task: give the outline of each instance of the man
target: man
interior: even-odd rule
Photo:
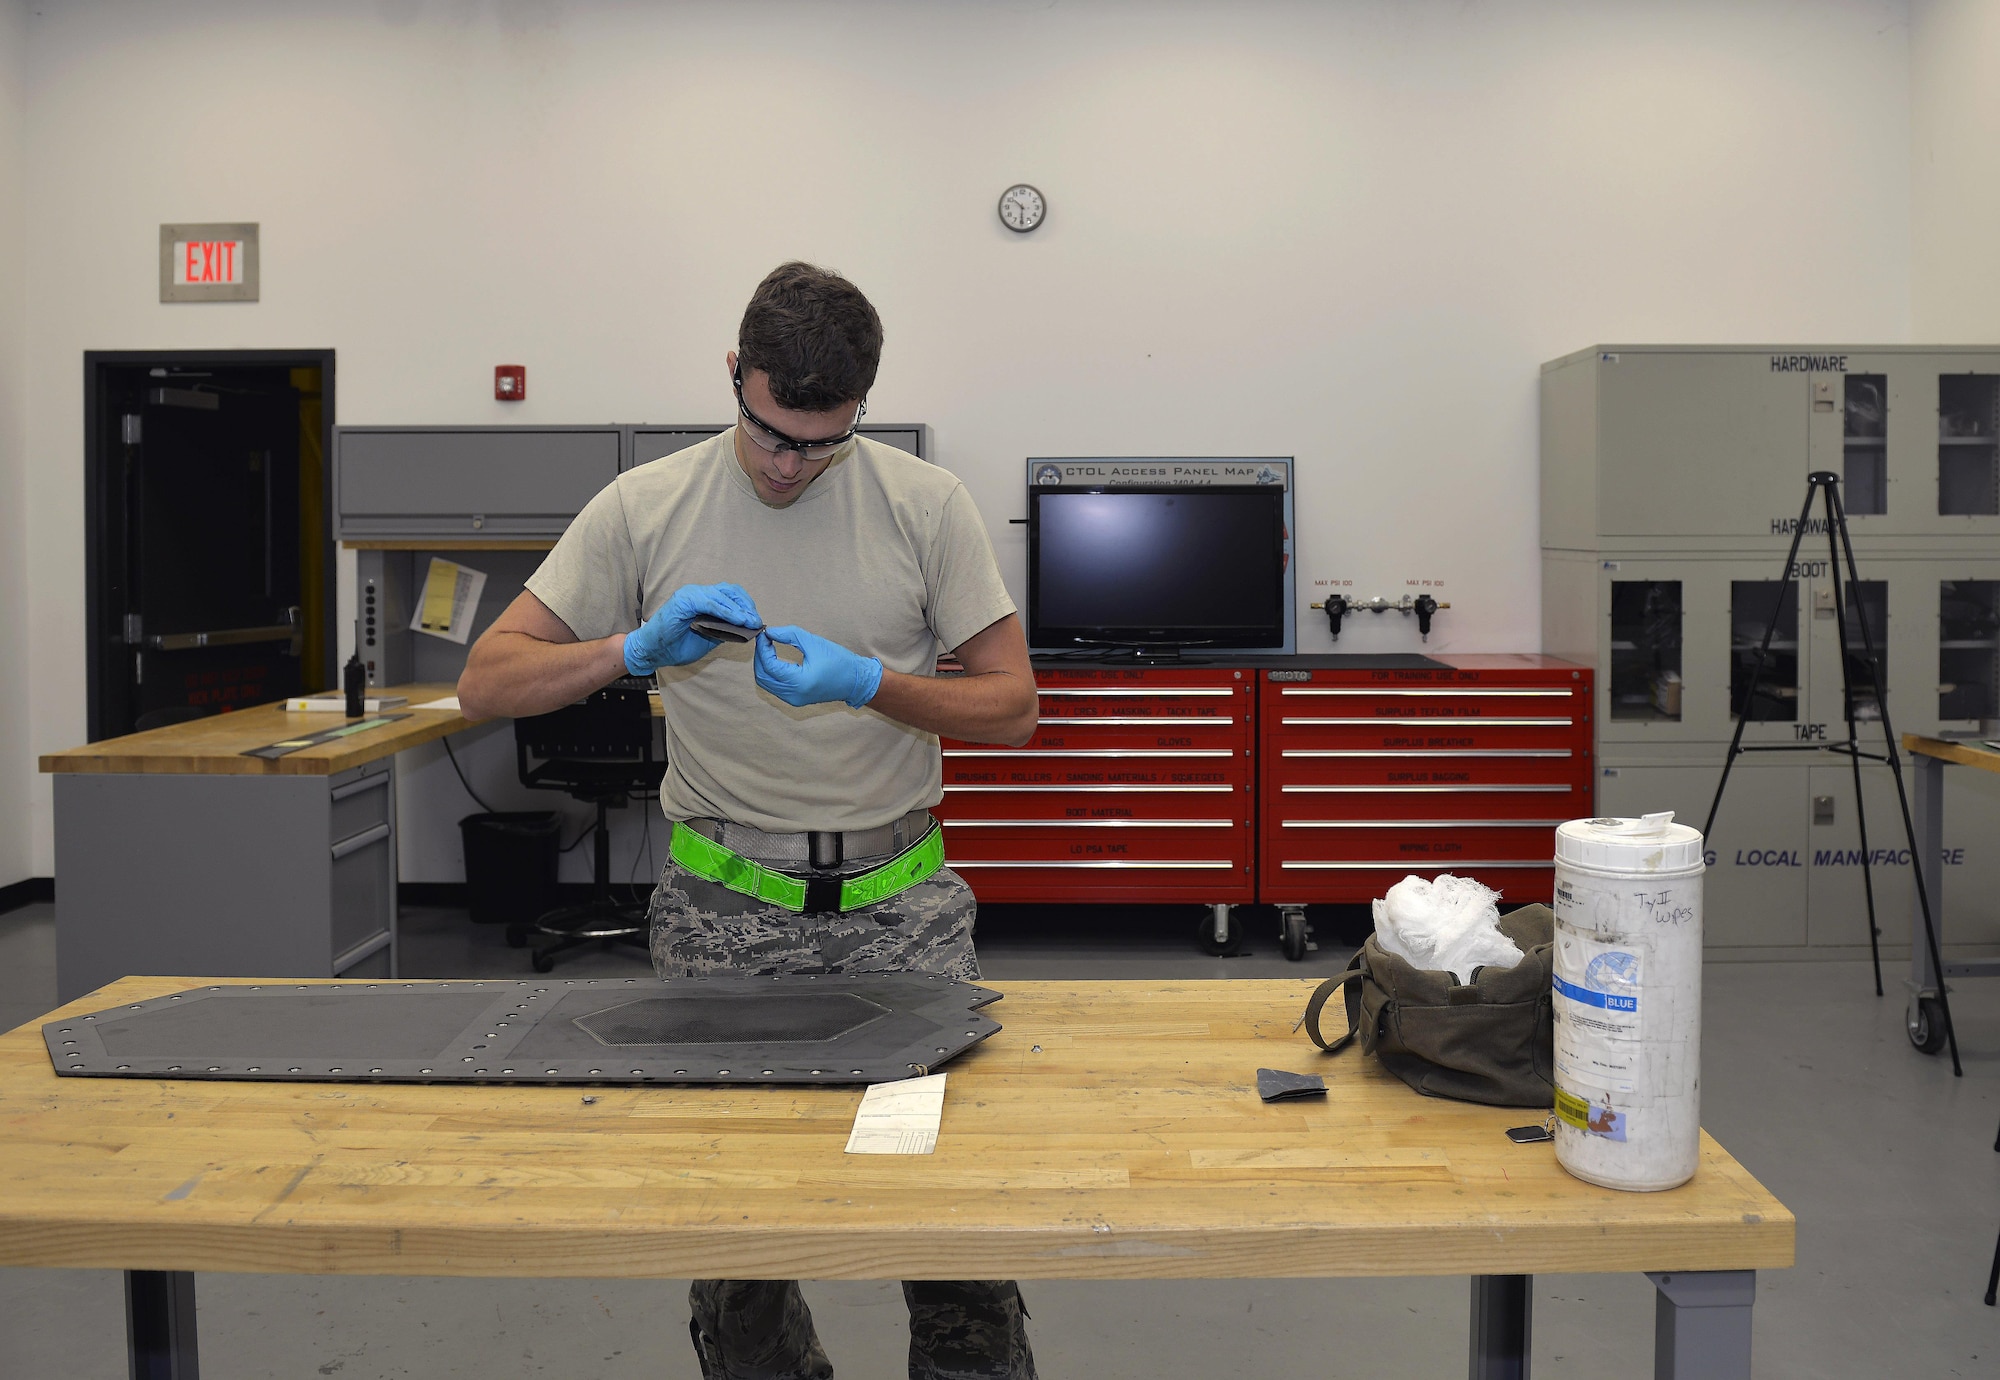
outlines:
[[[665,709],[669,763],[660,794],[673,839],[650,909],[652,962],[663,977],[728,970],[821,973],[917,970],[976,980],[972,894],[948,868],[928,808],[942,799],[938,734],[1020,746],[1034,733],[1037,704],[1024,636],[972,499],[950,473],[856,435],[879,361],[882,333],[876,312],[852,283],[808,264],[785,263],[756,288],[726,363],[740,416],[731,432],[623,474],[588,505],[514,602],[473,648],[458,693],[469,716],[530,715],[571,703],[624,674],[656,676]],[[832,1375],[795,1281],[696,1281],[691,1291],[694,1342],[708,1380]],[[992,1282],[908,1282],[911,1377],[1034,1377],[1016,1285]],[[703,615],[756,632],[752,641],[726,644],[693,630]],[[938,648],[953,649],[966,674],[934,676]],[[841,892],[827,878],[868,879]]]

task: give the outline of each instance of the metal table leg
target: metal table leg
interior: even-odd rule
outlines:
[[[129,1361],[132,1380],[198,1380],[195,1279],[192,1272],[125,1271]]]
[[[1469,1380],[1527,1380],[1530,1368],[1532,1275],[1525,1275],[1472,1276],[1469,1360]]]
[[[1913,862],[1921,871],[1924,889],[1927,894],[1941,954],[1945,938],[1942,852],[1942,801],[1944,764],[1940,759],[1913,753],[1909,800],[1918,856]],[[1911,958],[1907,1018],[1914,1042],[1934,1048],[1942,1046],[1942,1031],[1931,1033],[1927,1027],[1941,1017],[1934,1004],[1943,979],[1932,965],[1921,908],[1913,888],[1910,916]],[[1919,1026],[1925,1026],[1925,1038],[1919,1039]],[[1928,1000],[1933,1009],[1924,1009]]]
[[[1755,1295],[1755,1271],[1647,1273],[1657,1289],[1654,1380],[1749,1380],[1751,1373],[1752,1307]]]

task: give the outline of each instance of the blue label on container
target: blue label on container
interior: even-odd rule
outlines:
[[[1579,1003],[1611,1011],[1637,1012],[1638,996],[1620,996],[1594,991],[1569,983],[1558,974],[1553,976],[1553,987],[1558,993]]]

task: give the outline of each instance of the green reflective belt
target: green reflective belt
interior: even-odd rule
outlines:
[[[802,878],[758,863],[727,848],[677,821],[670,832],[670,856],[688,873],[795,913],[807,913],[809,886],[815,902],[834,901],[831,878]],[[945,862],[941,828],[935,823],[920,841],[881,866],[859,874],[838,879],[837,903],[813,905],[813,910],[855,911],[903,892],[942,869]]]

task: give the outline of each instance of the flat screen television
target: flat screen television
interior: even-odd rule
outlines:
[[[1103,486],[1032,487],[1029,491],[1028,641],[1037,648],[1278,649],[1287,644],[1285,487],[1268,485]]]

